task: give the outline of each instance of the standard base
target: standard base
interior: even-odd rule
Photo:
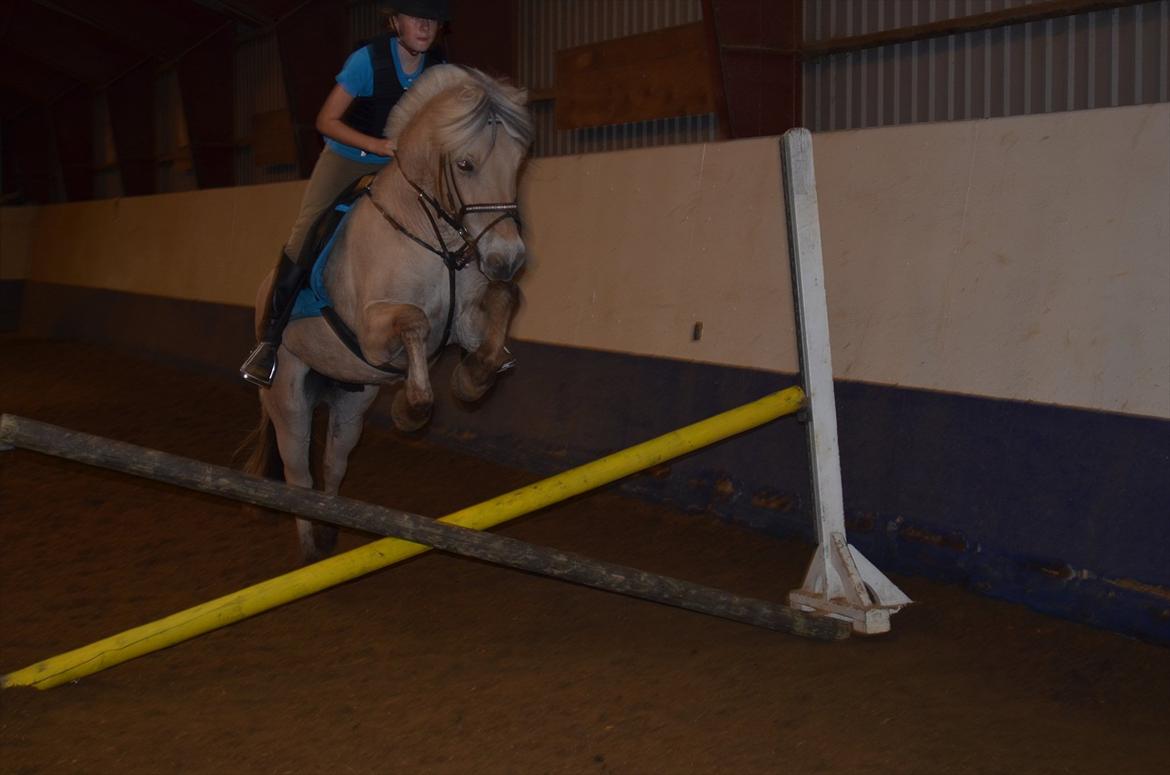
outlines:
[[[855,632],[866,634],[878,634],[890,631],[890,616],[914,601],[907,596],[857,550],[846,543],[842,533],[832,533],[829,538],[829,544],[820,546],[806,574],[803,586],[789,594],[789,604],[802,610],[819,612],[833,617],[850,621]]]

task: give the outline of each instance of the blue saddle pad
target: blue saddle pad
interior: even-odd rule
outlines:
[[[298,294],[291,313],[291,320],[320,316],[323,308],[333,306],[324,282],[324,274],[332,249],[350,214],[351,204],[340,204],[335,209],[344,214],[322,249],[315,262],[308,283]]]

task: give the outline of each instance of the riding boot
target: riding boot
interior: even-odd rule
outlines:
[[[276,354],[285,328],[291,315],[295,301],[309,274],[309,270],[300,266],[289,258],[287,254],[282,253],[273,282],[265,314],[260,340],[241,367],[240,374],[246,380],[261,387],[270,387],[276,370]]]

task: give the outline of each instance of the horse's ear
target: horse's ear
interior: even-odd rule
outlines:
[[[527,106],[529,102],[529,93],[527,87],[521,87],[516,89],[516,104],[522,107]]]

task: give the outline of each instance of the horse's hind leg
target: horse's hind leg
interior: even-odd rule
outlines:
[[[477,305],[480,317],[483,337],[480,345],[457,365],[452,376],[452,388],[456,397],[464,401],[471,402],[478,400],[495,382],[498,371],[509,357],[505,346],[507,333],[512,314],[517,305],[519,293],[515,284],[510,282],[492,281],[486,285]]]
[[[407,373],[403,386],[395,395],[391,407],[391,417],[396,427],[403,431],[415,431],[429,420],[433,404],[433,393],[430,381],[427,347],[430,326],[424,311],[413,305],[378,302],[368,306],[365,311],[363,330],[360,335],[361,345],[366,358],[373,364],[386,364],[400,347],[405,350],[408,362]]]
[[[347,471],[349,455],[360,439],[364,423],[364,416],[378,395],[379,387],[366,385],[361,391],[346,391],[334,387],[329,400],[329,412],[328,429],[323,464],[323,489],[327,494],[336,495]]]
[[[362,390],[349,393],[333,386],[325,400],[329,409],[324,454],[322,462],[322,489],[327,494],[336,495],[347,470],[349,455],[359,440],[363,427],[364,415],[378,394],[377,386],[367,386]],[[303,557],[306,563],[318,561],[330,555],[336,547],[339,530],[334,524],[298,519],[298,525]]]
[[[314,397],[308,395],[306,380],[309,370],[305,363],[282,347],[280,351],[280,357],[284,366],[279,370],[271,388],[260,392],[260,398],[273,423],[278,448],[283,465],[286,482],[292,486],[312,488],[313,483],[309,465],[310,439]]]

